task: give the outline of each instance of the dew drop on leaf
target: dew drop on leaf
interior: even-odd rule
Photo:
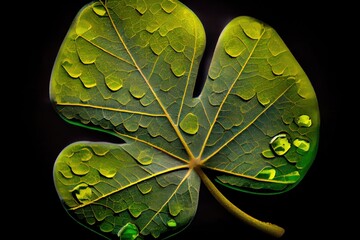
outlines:
[[[171,69],[173,73],[176,77],[180,77],[184,75],[186,71],[185,65],[186,66],[184,61],[181,59],[176,59],[178,60],[174,60],[171,64]]]
[[[70,192],[73,192],[77,200],[81,203],[85,203],[90,201],[90,198],[92,194],[92,190],[91,189],[87,184],[83,183],[81,183],[73,188]]]
[[[142,15],[146,12],[147,8],[146,3],[142,0],[138,0],[137,3],[136,10]]]
[[[82,161],[88,161],[92,158],[93,154],[88,148],[83,148],[76,154],[80,154],[78,155]]]
[[[80,36],[81,36],[92,28],[92,27],[88,22],[84,21],[80,21],[76,26],[76,34]]]
[[[140,86],[135,84],[130,86],[130,92],[133,97],[137,99],[141,99],[146,93],[147,90],[142,86]]]
[[[71,169],[74,174],[79,175],[85,175],[90,172],[90,168],[87,164],[81,163],[75,163],[71,164]]]
[[[142,194],[146,194],[150,193],[152,189],[152,185],[147,182],[143,182],[138,184],[137,185],[138,188]]]
[[[273,152],[273,151],[270,150],[272,149],[267,149],[262,152],[262,156],[263,156],[268,159],[274,158],[275,156]]]
[[[106,11],[104,7],[100,4],[94,4],[92,10],[93,8],[93,10],[96,14],[100,16],[104,16],[106,15]]]
[[[269,179],[270,180],[274,178],[276,174],[276,170],[272,168],[265,168],[263,169],[258,173],[256,177],[259,178],[265,179]]]
[[[177,225],[176,221],[173,219],[169,219],[171,220],[167,221],[167,225],[170,227],[176,227]]]
[[[284,74],[284,73],[286,69],[287,65],[283,64],[285,63],[280,62],[280,63],[272,65],[272,71],[274,74],[279,76],[280,75]]]
[[[284,132],[273,137],[270,141],[270,145],[273,150],[275,153],[275,154],[280,156],[283,155],[290,149],[291,145],[289,138]]]
[[[108,166],[101,166],[99,170],[99,173],[103,176],[107,178],[113,178],[116,174],[116,168],[115,168]]]
[[[117,76],[114,75],[116,74],[111,74],[109,75],[105,78],[105,82],[108,88],[112,90],[112,91],[116,91],[122,88],[123,84],[123,80]]]
[[[310,117],[307,115],[299,115],[301,116],[297,117],[295,121],[298,126],[301,127],[310,127],[312,125],[312,121]]]
[[[109,151],[110,150],[102,145],[94,145],[96,146],[92,146],[92,149],[97,156],[102,156],[106,155]]]
[[[148,207],[145,203],[139,202],[135,202],[133,203],[129,206],[129,210],[132,216],[136,218],[140,216],[142,212],[148,209]]]
[[[73,78],[77,78],[81,76],[82,72],[77,66],[72,64],[72,63],[68,61],[64,61],[62,64],[62,66],[66,71],[69,75],[69,76]]]
[[[165,12],[170,13],[176,8],[177,4],[172,1],[168,0],[166,0],[162,2],[161,5],[161,6]]]
[[[149,150],[144,150],[140,152],[138,157],[137,158],[138,162],[143,165],[148,165],[152,163],[153,157],[149,152]]]
[[[108,222],[103,222],[100,226],[101,231],[104,232],[109,232],[113,231],[114,227],[114,225]]]
[[[175,217],[176,216],[180,213],[183,209],[179,203],[175,202],[170,202],[169,205],[169,213],[173,216]]]
[[[138,227],[134,224],[129,222],[130,223],[125,224],[119,231],[118,234],[118,238],[119,236],[120,240],[134,240],[138,237],[139,233],[139,231]]]
[[[308,141],[301,139],[295,139],[293,142],[294,146],[298,147],[297,148],[297,152],[302,155],[307,152],[310,148],[310,143]]]
[[[259,39],[261,35],[263,30],[263,26],[258,22],[256,22],[252,20],[248,21],[250,22],[244,22],[240,25],[242,26],[245,33],[249,38],[254,39]]]
[[[238,57],[246,48],[243,43],[242,43],[240,39],[236,38],[232,38],[227,42],[225,46],[225,50],[228,55],[232,57]]]
[[[196,134],[199,128],[199,125],[197,116],[191,113],[188,113],[180,123],[180,126],[183,131],[189,134]]]

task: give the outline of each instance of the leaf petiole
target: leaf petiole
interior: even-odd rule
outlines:
[[[268,222],[264,222],[257,219],[251,216],[240,209],[236,206],[224,196],[207,176],[200,167],[196,167],[195,170],[201,178],[203,182],[210,192],[221,205],[232,214],[239,219],[244,222],[255,228],[268,234],[278,238],[282,236],[285,232],[284,228]]]

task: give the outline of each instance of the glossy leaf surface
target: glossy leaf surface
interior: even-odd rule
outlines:
[[[194,13],[180,2],[173,0],[108,0],[91,2],[79,11],[62,45],[53,68],[50,86],[50,97],[57,112],[69,123],[102,131],[118,136],[125,143],[87,142],[77,142],[68,146],[59,154],[54,167],[54,182],[60,198],[69,214],[82,224],[108,238],[119,239],[163,238],[179,232],[189,224],[196,213],[201,180],[197,172],[201,168],[218,173],[215,181],[231,188],[261,194],[273,194],[287,191],[300,182],[313,162],[317,151],[320,120],[316,95],[308,78],[294,57],[274,29],[259,20],[246,16],[235,18],[227,25],[219,38],[202,92],[198,97],[193,97],[195,82],[202,55],[205,48],[205,34],[202,24]]]

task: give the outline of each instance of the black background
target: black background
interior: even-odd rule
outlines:
[[[309,77],[317,94],[321,117],[320,142],[318,153],[313,165],[301,183],[295,188],[283,194],[271,196],[252,195],[233,191],[219,186],[220,190],[238,207],[256,218],[273,223],[285,228],[286,232],[281,239],[286,240],[325,238],[347,239],[344,222],[341,218],[343,209],[347,203],[341,195],[345,178],[339,179],[340,167],[336,167],[335,161],[340,158],[342,148],[336,140],[341,137],[338,111],[342,105],[339,96],[339,83],[343,80],[336,71],[339,61],[337,56],[340,46],[347,47],[331,34],[339,30],[339,26],[344,19],[338,17],[339,7],[327,2],[326,6],[304,1],[233,1],[229,0],[211,1],[200,0],[196,1],[185,0],[181,1],[196,13],[203,23],[207,36],[207,46],[199,74],[199,79],[204,78],[208,62],[220,33],[227,23],[235,17],[243,15],[251,16],[263,21],[271,26],[277,31]],[[13,152],[13,158],[21,156],[22,162],[17,161],[11,167],[25,169],[25,174],[18,178],[19,184],[11,183],[12,189],[19,195],[17,207],[10,225],[15,228],[12,233],[16,235],[48,239],[87,240],[101,240],[101,237],[79,225],[69,217],[61,205],[53,184],[52,173],[53,164],[60,151],[70,143],[80,140],[115,142],[119,140],[104,134],[70,125],[62,120],[55,112],[50,104],[48,92],[51,72],[58,50],[73,19],[80,8],[89,2],[85,0],[63,0],[56,2],[49,1],[27,4],[22,6],[21,19],[17,26],[22,28],[20,49],[23,57],[19,58],[26,67],[22,70],[16,69],[26,76],[18,80],[24,93],[21,111],[12,109],[13,115],[20,119],[21,135],[25,141],[16,144],[27,145],[30,149],[17,150]],[[200,199],[197,214],[189,227],[171,239],[213,239],[270,240],[275,239],[237,220],[218,204],[203,185],[200,192]],[[26,121],[26,116],[31,116],[32,122]]]

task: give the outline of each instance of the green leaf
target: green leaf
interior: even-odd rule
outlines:
[[[134,231],[133,225],[137,227],[138,234],[145,235],[151,234],[155,237],[166,231],[185,227],[195,213],[198,204],[199,178],[194,171],[189,171],[183,163],[179,162],[155,149],[144,146],[137,146],[102,143],[78,142],[70,145],[62,151],[57,160],[54,175],[57,190],[68,212],[82,223],[95,229],[103,235],[108,236],[121,234],[124,226],[130,224],[132,231]],[[126,150],[134,148],[138,151],[133,157]],[[142,152],[146,152],[147,160],[141,159]]]
[[[205,34],[202,24],[194,13],[179,1],[171,0],[108,0],[91,2],[81,9],[74,20],[64,40],[54,65],[50,85],[50,97],[56,111],[69,123],[119,136],[121,143],[91,142],[76,142],[66,147],[59,155],[54,166],[54,181],[57,191],[66,211],[81,224],[107,238],[122,239],[164,238],[179,232],[188,226],[195,215],[197,209],[201,180],[208,182],[204,172],[209,171],[216,173],[216,182],[236,190],[259,194],[276,194],[285,192],[297,185],[306,174],[316,156],[319,138],[320,116],[315,92],[307,76],[275,30],[259,20],[246,16],[235,18],[225,27],[219,38],[202,92],[198,97],[193,97],[195,81],[205,46]],[[214,185],[206,184],[214,195],[219,196]]]

